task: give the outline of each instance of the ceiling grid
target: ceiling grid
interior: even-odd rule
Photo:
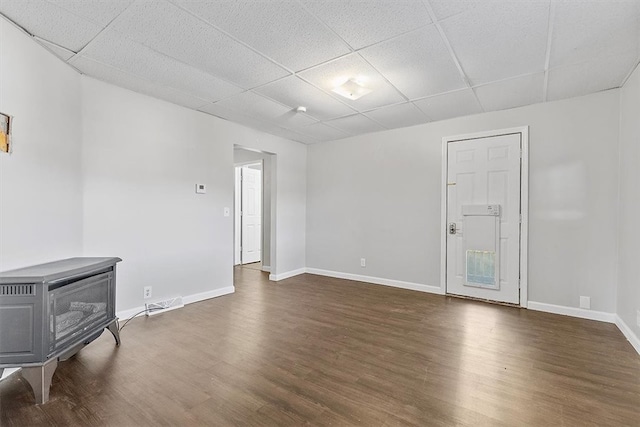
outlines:
[[[213,0],[1,0],[0,14],[21,28],[52,53],[83,74],[154,97],[304,143],[315,143],[417,124],[566,98],[620,87],[640,61],[640,2],[635,0],[381,0],[352,1],[336,0],[247,0],[228,2]],[[332,90],[349,79],[372,90],[357,101],[341,97]],[[307,113],[296,113],[297,106],[307,106]]]

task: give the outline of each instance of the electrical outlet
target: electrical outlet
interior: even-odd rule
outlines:
[[[585,309],[590,309],[590,297],[586,296],[580,296],[580,308]]]
[[[148,299],[151,298],[152,294],[152,287],[150,286],[146,286],[145,288],[144,286],[143,295],[144,299]]]
[[[366,267],[366,260],[365,258],[361,258],[360,262],[360,266],[362,267]]]
[[[640,327],[640,310],[637,310],[637,326]]]

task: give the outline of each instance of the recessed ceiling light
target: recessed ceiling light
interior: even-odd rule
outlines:
[[[360,98],[365,95],[369,94],[372,90],[363,86],[354,79],[350,79],[341,85],[332,89],[332,91],[348,99],[352,100],[356,100]]]

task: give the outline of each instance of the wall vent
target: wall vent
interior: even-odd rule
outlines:
[[[31,296],[35,295],[35,286],[32,284],[17,284],[15,285],[0,285],[0,296]]]

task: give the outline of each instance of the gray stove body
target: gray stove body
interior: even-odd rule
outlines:
[[[30,384],[34,392],[36,403],[45,403],[49,397],[49,386],[58,361],[66,360],[101,334],[107,328],[114,336],[117,346],[120,342],[115,313],[116,264],[121,258],[86,258],[72,258],[0,273],[0,368],[21,367],[23,376]]]

